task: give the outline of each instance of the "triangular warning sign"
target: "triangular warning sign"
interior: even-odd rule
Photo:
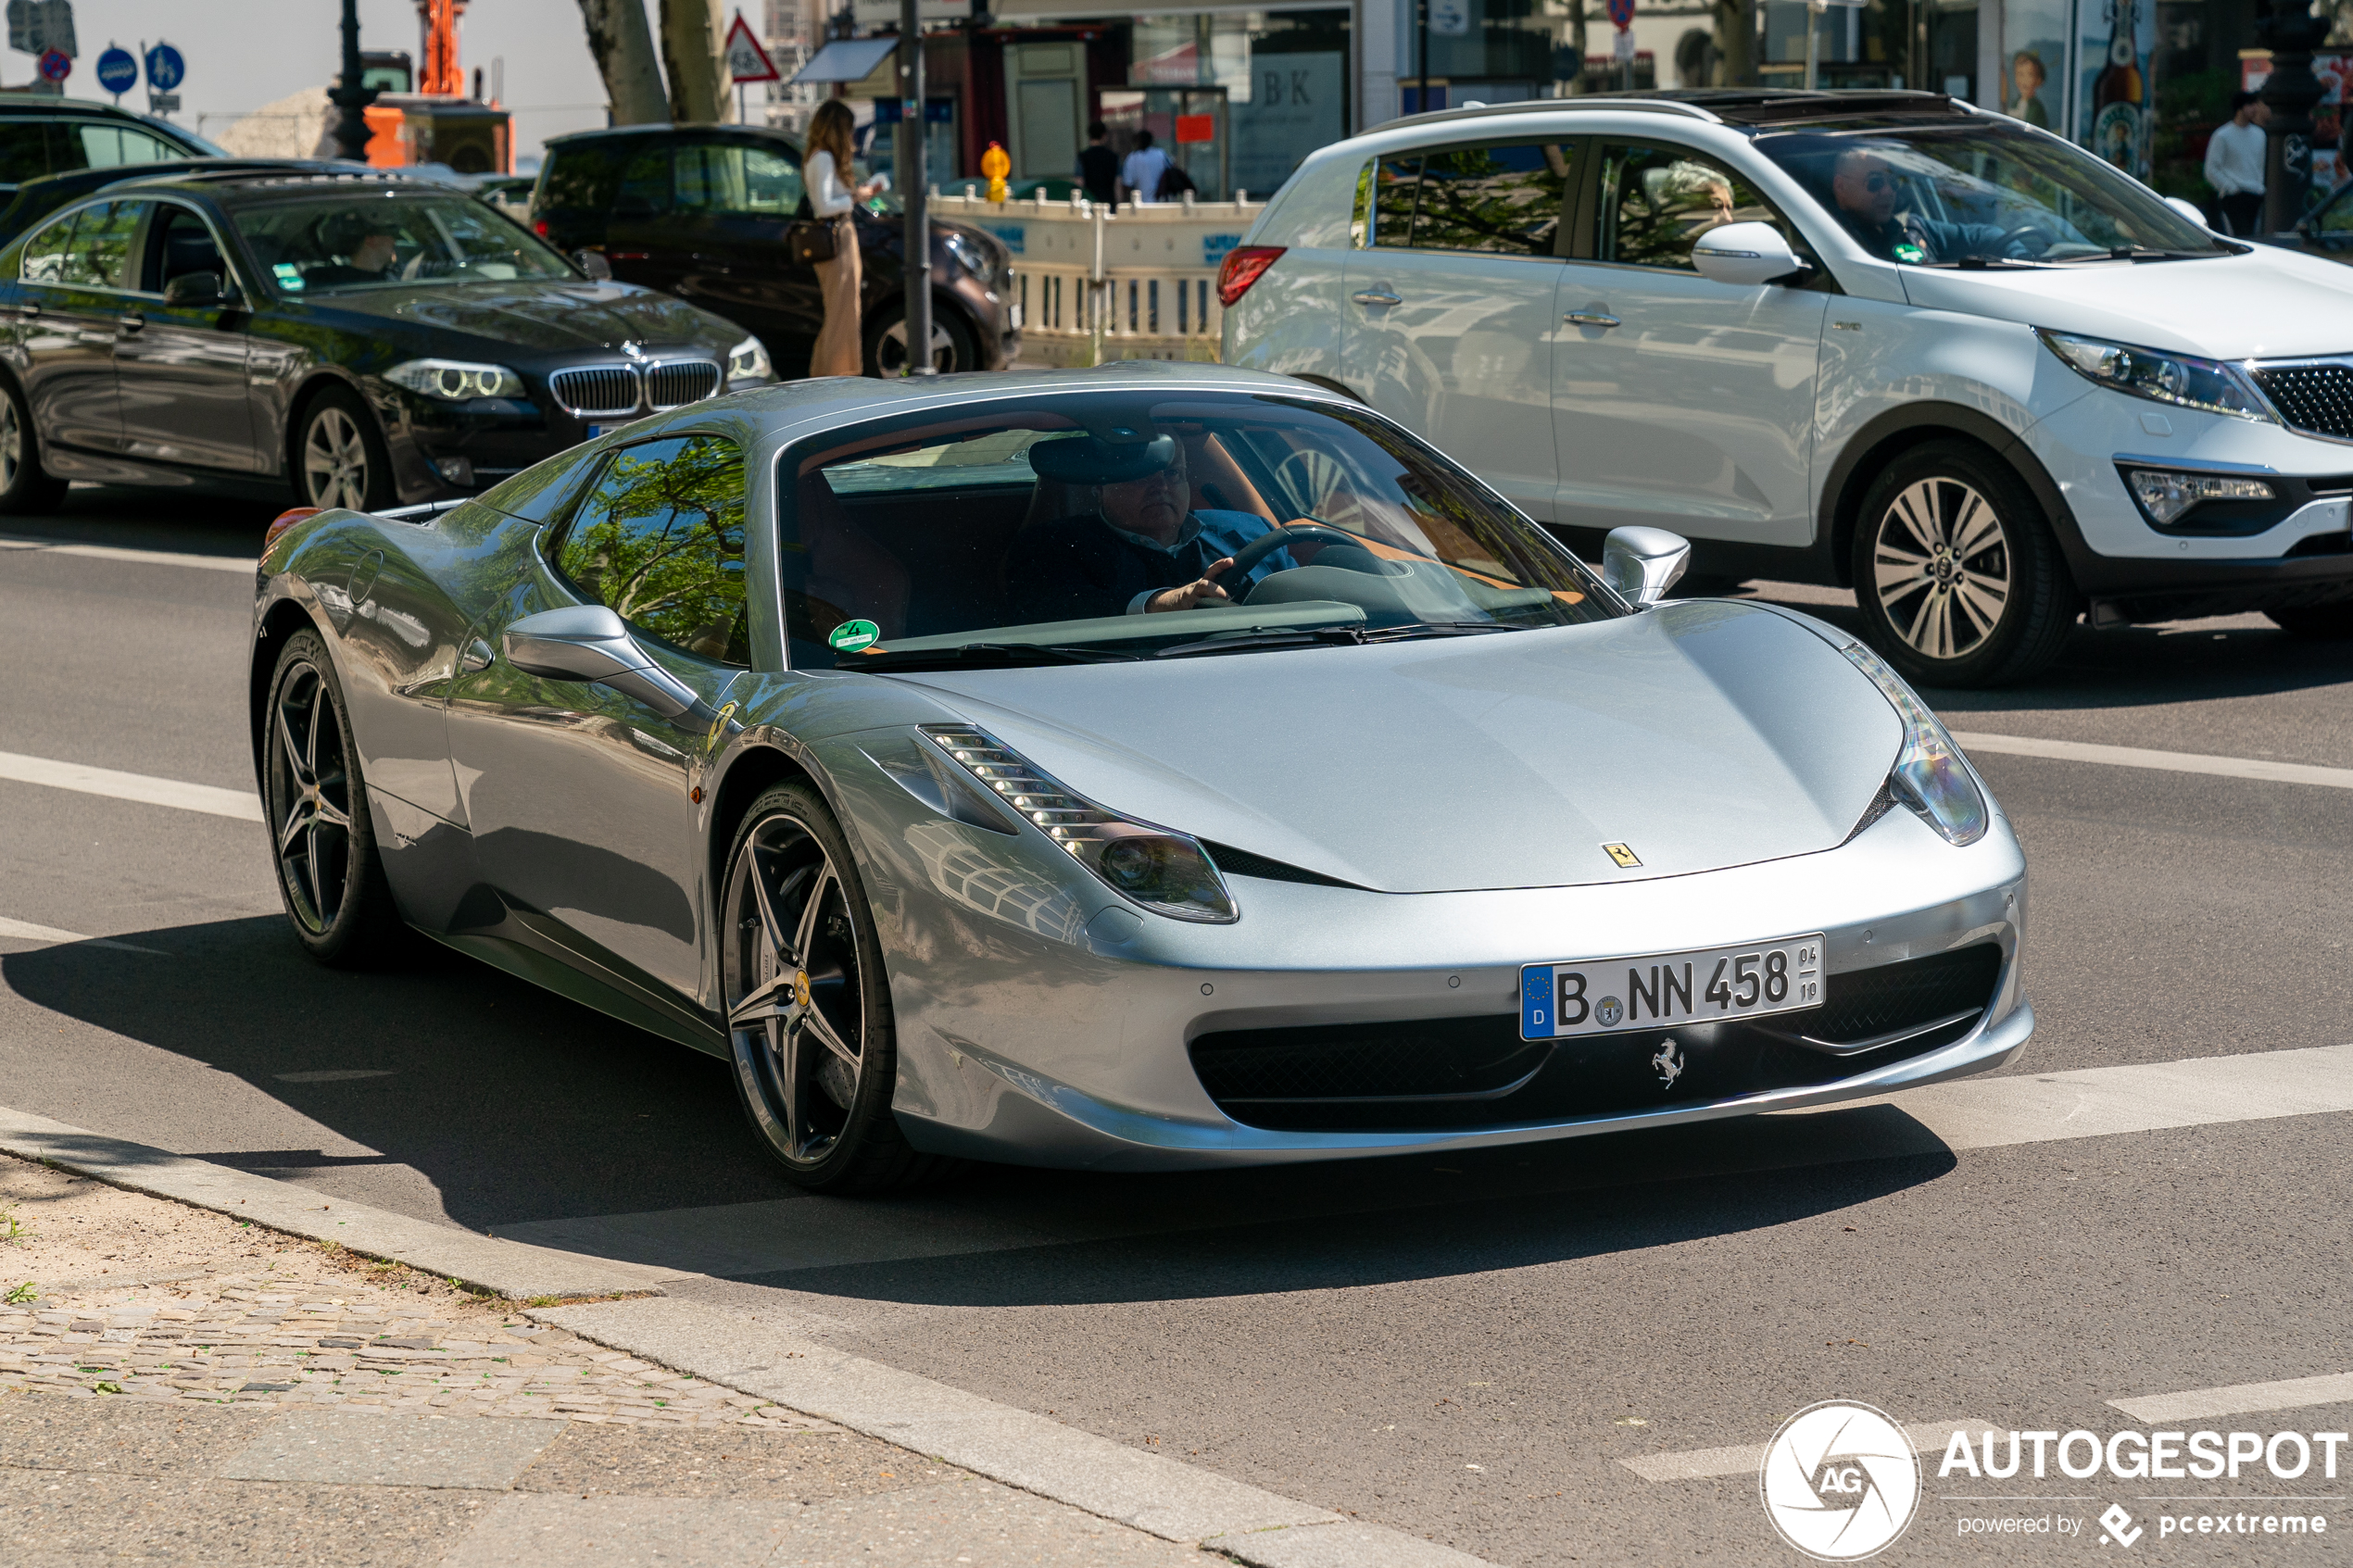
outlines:
[[[771,58],[742,16],[737,12],[726,40],[725,56],[732,80],[736,83],[778,82],[780,77]]]

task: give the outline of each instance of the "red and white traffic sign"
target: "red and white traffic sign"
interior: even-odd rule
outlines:
[[[1616,27],[1621,30],[1630,27],[1635,12],[1635,0],[1608,0],[1607,12],[1609,19]]]
[[[64,82],[70,74],[72,68],[72,58],[60,50],[52,48],[41,53],[36,65],[39,74],[44,80],[54,83]]]
[[[778,82],[780,76],[772,59],[741,14],[737,11],[726,40],[725,56],[732,80],[737,83]]]

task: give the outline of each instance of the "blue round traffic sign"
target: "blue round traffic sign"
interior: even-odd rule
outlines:
[[[101,86],[110,93],[119,94],[131,89],[138,79],[138,65],[132,54],[116,46],[109,46],[100,56],[96,64],[96,75]]]
[[[61,82],[67,79],[72,69],[72,59],[62,51],[53,48],[43,52],[38,58],[37,67],[39,75],[45,81],[52,82]]]
[[[145,72],[149,87],[155,91],[169,92],[176,88],[184,78],[184,61],[177,49],[168,44],[158,43],[148,50],[145,56]]]
[[[1623,29],[1630,26],[1635,11],[1635,0],[1608,0],[1607,12],[1609,19],[1616,27]]]

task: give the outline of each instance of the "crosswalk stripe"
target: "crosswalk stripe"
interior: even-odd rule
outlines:
[[[2353,790],[2353,770],[2259,759],[2247,759],[1956,730],[1950,733],[1965,751],[2005,754]]]
[[[2282,1381],[2247,1384],[2108,1401],[2113,1407],[2149,1425],[2338,1403],[2353,1403],[2353,1374],[2340,1374]]]
[[[251,791],[233,790],[13,753],[0,751],[0,780],[10,780],[258,822],[263,821],[260,802]]]
[[[157,956],[170,956],[160,950],[112,939],[92,937],[72,932],[0,916],[0,938],[9,938],[52,945],[85,945]]]
[[[154,565],[227,571],[250,576],[256,569],[256,560],[198,555],[188,553],[69,543],[13,535],[0,535],[0,549],[31,551]]]
[[[1740,1474],[1755,1476],[1761,1465],[1768,1445],[1761,1443],[1706,1449],[1644,1455],[1620,1459],[1617,1462],[1651,1482],[1662,1482]],[[1956,1430],[1973,1433],[1990,1428],[1992,1424],[1965,1420],[1899,1423],[1915,1451],[1943,1453]]]

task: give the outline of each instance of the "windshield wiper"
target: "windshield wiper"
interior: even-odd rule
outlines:
[[[2168,248],[2133,245],[2117,245],[2096,254],[2056,258],[2051,265],[2074,265],[2095,261],[2126,260],[2133,261],[2191,259],[2222,254],[2220,250],[2193,252]]]
[[[1090,664],[1135,660],[1139,655],[1101,651],[1062,645],[978,642],[943,648],[887,649],[861,655],[837,665],[837,669],[877,672],[930,668],[1000,668],[1057,664]]]
[[[1153,657],[1159,659],[1177,658],[1240,651],[1361,644],[1370,640],[1362,625],[1350,624],[1210,639],[1177,645],[1159,650]]]

